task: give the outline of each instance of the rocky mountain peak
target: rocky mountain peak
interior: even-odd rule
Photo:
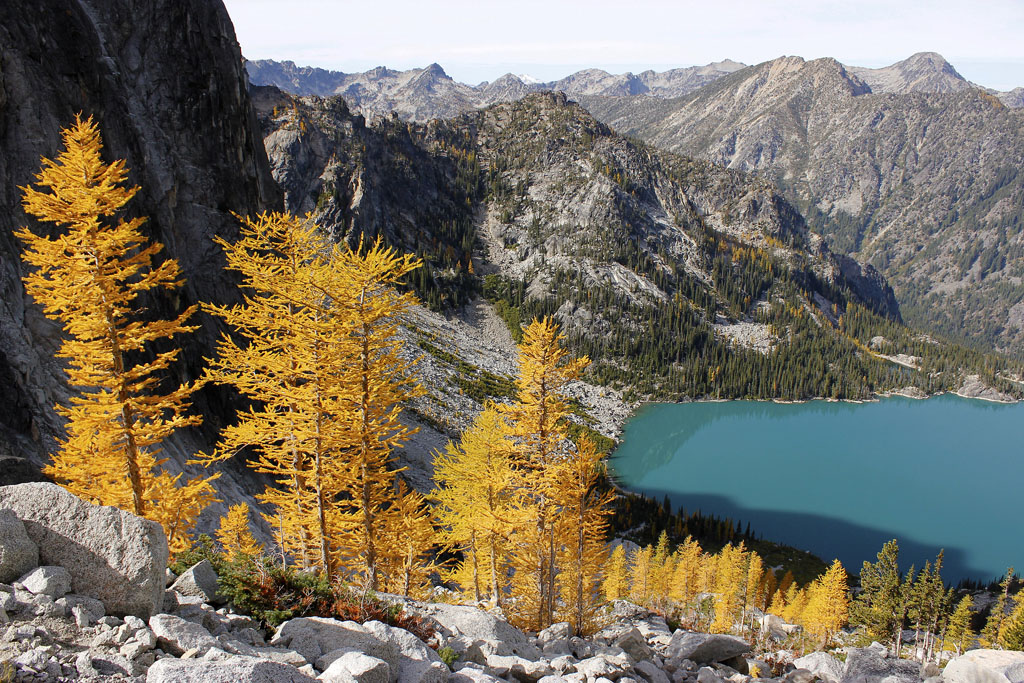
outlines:
[[[873,93],[909,93],[913,92],[942,93],[958,92],[978,87],[962,77],[948,61],[936,52],[920,52],[890,66],[874,69],[850,66],[850,70],[869,85]]]

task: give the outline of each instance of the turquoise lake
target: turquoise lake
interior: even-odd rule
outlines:
[[[899,541],[901,570],[934,558],[940,548],[946,548],[943,576],[949,581],[967,577],[985,579],[1002,575],[1008,566],[1024,567],[1024,404],[1005,405],[945,395],[922,401],[897,397],[862,404],[818,401],[796,404],[742,401],[646,405],[630,420],[611,462],[619,482],[626,488],[662,499],[667,494],[675,506],[739,520],[764,538],[806,549],[829,561],[838,557],[848,569],[858,574],[863,560],[874,560],[883,543],[895,537]]]

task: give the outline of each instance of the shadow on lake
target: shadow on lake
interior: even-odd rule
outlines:
[[[921,542],[895,531],[864,526],[833,517],[796,512],[753,509],[742,505],[727,497],[717,495],[697,494],[683,495],[656,489],[644,488],[643,493],[657,500],[669,497],[675,510],[682,508],[689,512],[701,512],[750,524],[752,533],[765,539],[807,550],[822,558],[827,563],[838,557],[848,572],[860,574],[863,561],[873,562],[884,544],[896,537],[900,550],[900,568],[905,573],[912,563],[919,571],[926,560],[934,561],[940,547]],[[946,546],[942,574],[945,581],[954,583],[964,578],[990,580],[993,572],[968,565],[964,549]]]

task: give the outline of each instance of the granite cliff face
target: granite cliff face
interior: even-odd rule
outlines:
[[[40,232],[53,226],[31,223],[22,212],[20,186],[32,183],[42,156],[53,157],[60,147],[59,131],[79,112],[94,116],[101,127],[107,159],[124,158],[131,171],[130,181],[143,188],[128,206],[132,214],[150,216],[144,229],[178,260],[188,281],[179,294],[147,301],[149,309],[164,317],[197,301],[229,301],[238,295],[230,276],[222,272],[220,254],[210,237],[237,234],[232,211],[245,214],[280,205],[280,193],[271,176],[248,97],[246,76],[230,19],[221,3],[195,0],[42,0],[30,3],[3,3],[0,7],[0,255],[0,397],[0,455],[19,458],[0,463],[0,480],[32,477],[24,458],[38,466],[52,449],[62,429],[52,406],[67,397],[66,379],[54,355],[61,332],[25,294],[20,280],[25,268],[20,258],[21,246],[11,233],[25,224]],[[183,377],[194,377],[212,348],[217,328],[204,318],[202,330],[184,340],[183,360],[176,369]],[[223,415],[226,396],[211,390],[197,398],[196,409],[214,417],[206,428],[216,430],[217,415]],[[192,433],[169,445],[169,452],[179,462],[204,436]]]
[[[784,194],[805,212],[810,226],[827,237],[834,249],[873,264],[892,282],[907,321],[1018,356],[1024,354],[1024,288],[1024,186],[1017,172],[1024,158],[1023,111],[1004,107],[997,98],[966,83],[935,55],[918,56],[895,67],[871,71],[848,69],[831,59],[782,58],[734,73],[676,101],[647,98],[582,98],[583,103],[608,125],[662,147],[732,168],[763,173],[777,181]],[[894,94],[873,94],[876,87]]]

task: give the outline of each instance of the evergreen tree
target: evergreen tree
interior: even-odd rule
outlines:
[[[979,637],[981,644],[985,647],[1001,647],[1004,636],[1004,629],[1007,622],[1006,613],[1010,605],[1009,590],[1013,580],[1014,568],[1010,567],[1000,585],[1001,592],[992,608],[985,625]]]
[[[1016,605],[1013,611],[1007,619],[1002,631],[1000,643],[1001,647],[1008,650],[1024,650],[1024,595],[1018,594]]]
[[[64,228],[56,238],[37,235],[25,228],[14,234],[27,246],[22,258],[36,269],[24,277],[25,290],[42,305],[45,315],[61,322],[66,334],[57,355],[67,360],[69,384],[77,391],[68,405],[56,408],[67,420],[67,436],[45,473],[76,495],[99,504],[116,506],[163,524],[172,554],[188,548],[188,536],[203,508],[214,500],[213,477],[185,480],[162,469],[166,459],[158,459],[160,444],[179,428],[201,423],[201,417],[187,414],[197,381],[159,394],[180,348],[153,352],[153,344],[193,331],[197,327],[186,323],[197,308],[190,307],[171,320],[142,320],[139,297],[147,292],[178,289],[183,283],[177,262],[171,258],[156,262],[163,245],[148,242],[141,230],[145,218],[124,219],[118,215],[140,188],[125,186],[127,175],[124,161],[103,162],[100,132],[91,118],[76,117],[75,124],[61,132],[65,150],[54,160],[42,159],[43,168],[35,177],[38,188],[22,187],[25,213]]]
[[[901,603],[901,578],[898,565],[898,542],[894,539],[885,544],[877,556],[875,563],[864,562],[860,575],[861,590],[851,606],[851,619],[864,627],[867,638],[883,643],[894,643],[897,629],[902,628]]]
[[[975,635],[971,628],[971,619],[973,615],[972,606],[972,599],[970,595],[965,595],[960,601],[950,618],[946,633],[946,639],[955,650],[957,655],[963,654],[974,641]]]

